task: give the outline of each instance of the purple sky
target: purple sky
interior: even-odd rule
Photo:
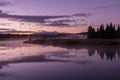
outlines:
[[[70,32],[81,32],[86,30],[89,25],[95,25],[104,24],[112,22],[116,24],[119,24],[120,18],[120,0],[0,0],[0,21],[1,28],[17,29],[18,30],[40,31],[44,30],[47,31],[51,31]],[[21,18],[20,16],[21,14]],[[12,16],[13,15],[15,16]]]

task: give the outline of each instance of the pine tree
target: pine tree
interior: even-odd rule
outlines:
[[[100,27],[99,29],[98,27],[96,32],[95,29],[91,26],[89,26],[88,31],[88,38],[92,39],[90,38],[94,39],[92,38],[96,38],[99,39],[97,38],[104,39],[113,39],[117,38],[115,39],[120,38],[120,26],[119,24],[117,30],[115,29],[116,25],[114,23],[114,26],[111,22],[110,24],[107,24],[105,29],[104,26],[105,25],[100,25]]]
[[[88,38],[95,38],[95,29],[91,26],[89,26],[88,31]]]
[[[104,33],[105,35],[104,30],[104,25],[101,25],[100,28],[100,35],[99,33],[100,37],[100,38],[104,38]]]

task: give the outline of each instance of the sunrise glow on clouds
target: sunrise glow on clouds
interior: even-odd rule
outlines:
[[[65,32],[76,33],[83,32],[87,31],[87,27],[90,25],[95,25],[104,24],[112,22],[116,24],[119,24],[120,18],[120,11],[118,10],[120,6],[120,1],[118,0],[77,0],[0,0],[0,30],[4,29],[9,30],[14,29],[18,31],[31,31],[35,32],[42,31],[52,31]]]

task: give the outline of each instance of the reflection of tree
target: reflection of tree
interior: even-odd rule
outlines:
[[[120,50],[118,48],[117,55],[119,58],[120,56]]]
[[[115,56],[116,52],[108,51],[106,53],[107,60],[111,59],[110,60],[116,59],[115,58]]]
[[[88,48],[88,52],[89,56],[93,56],[95,53],[95,49],[93,48]]]
[[[119,57],[120,59],[120,49],[115,47],[88,47],[87,50],[88,48],[88,52],[89,56],[93,56],[95,53],[96,50],[97,52],[97,53],[101,58],[102,59],[106,58],[108,60],[112,60],[116,58],[117,57]]]

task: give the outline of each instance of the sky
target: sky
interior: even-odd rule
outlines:
[[[109,23],[120,24],[120,4],[120,0],[0,0],[0,31],[3,32],[22,31],[27,32],[31,31],[35,32],[46,31],[55,31],[62,32],[73,33],[86,32],[88,27],[89,26],[91,25],[96,27],[100,25],[101,24],[105,24]]]

